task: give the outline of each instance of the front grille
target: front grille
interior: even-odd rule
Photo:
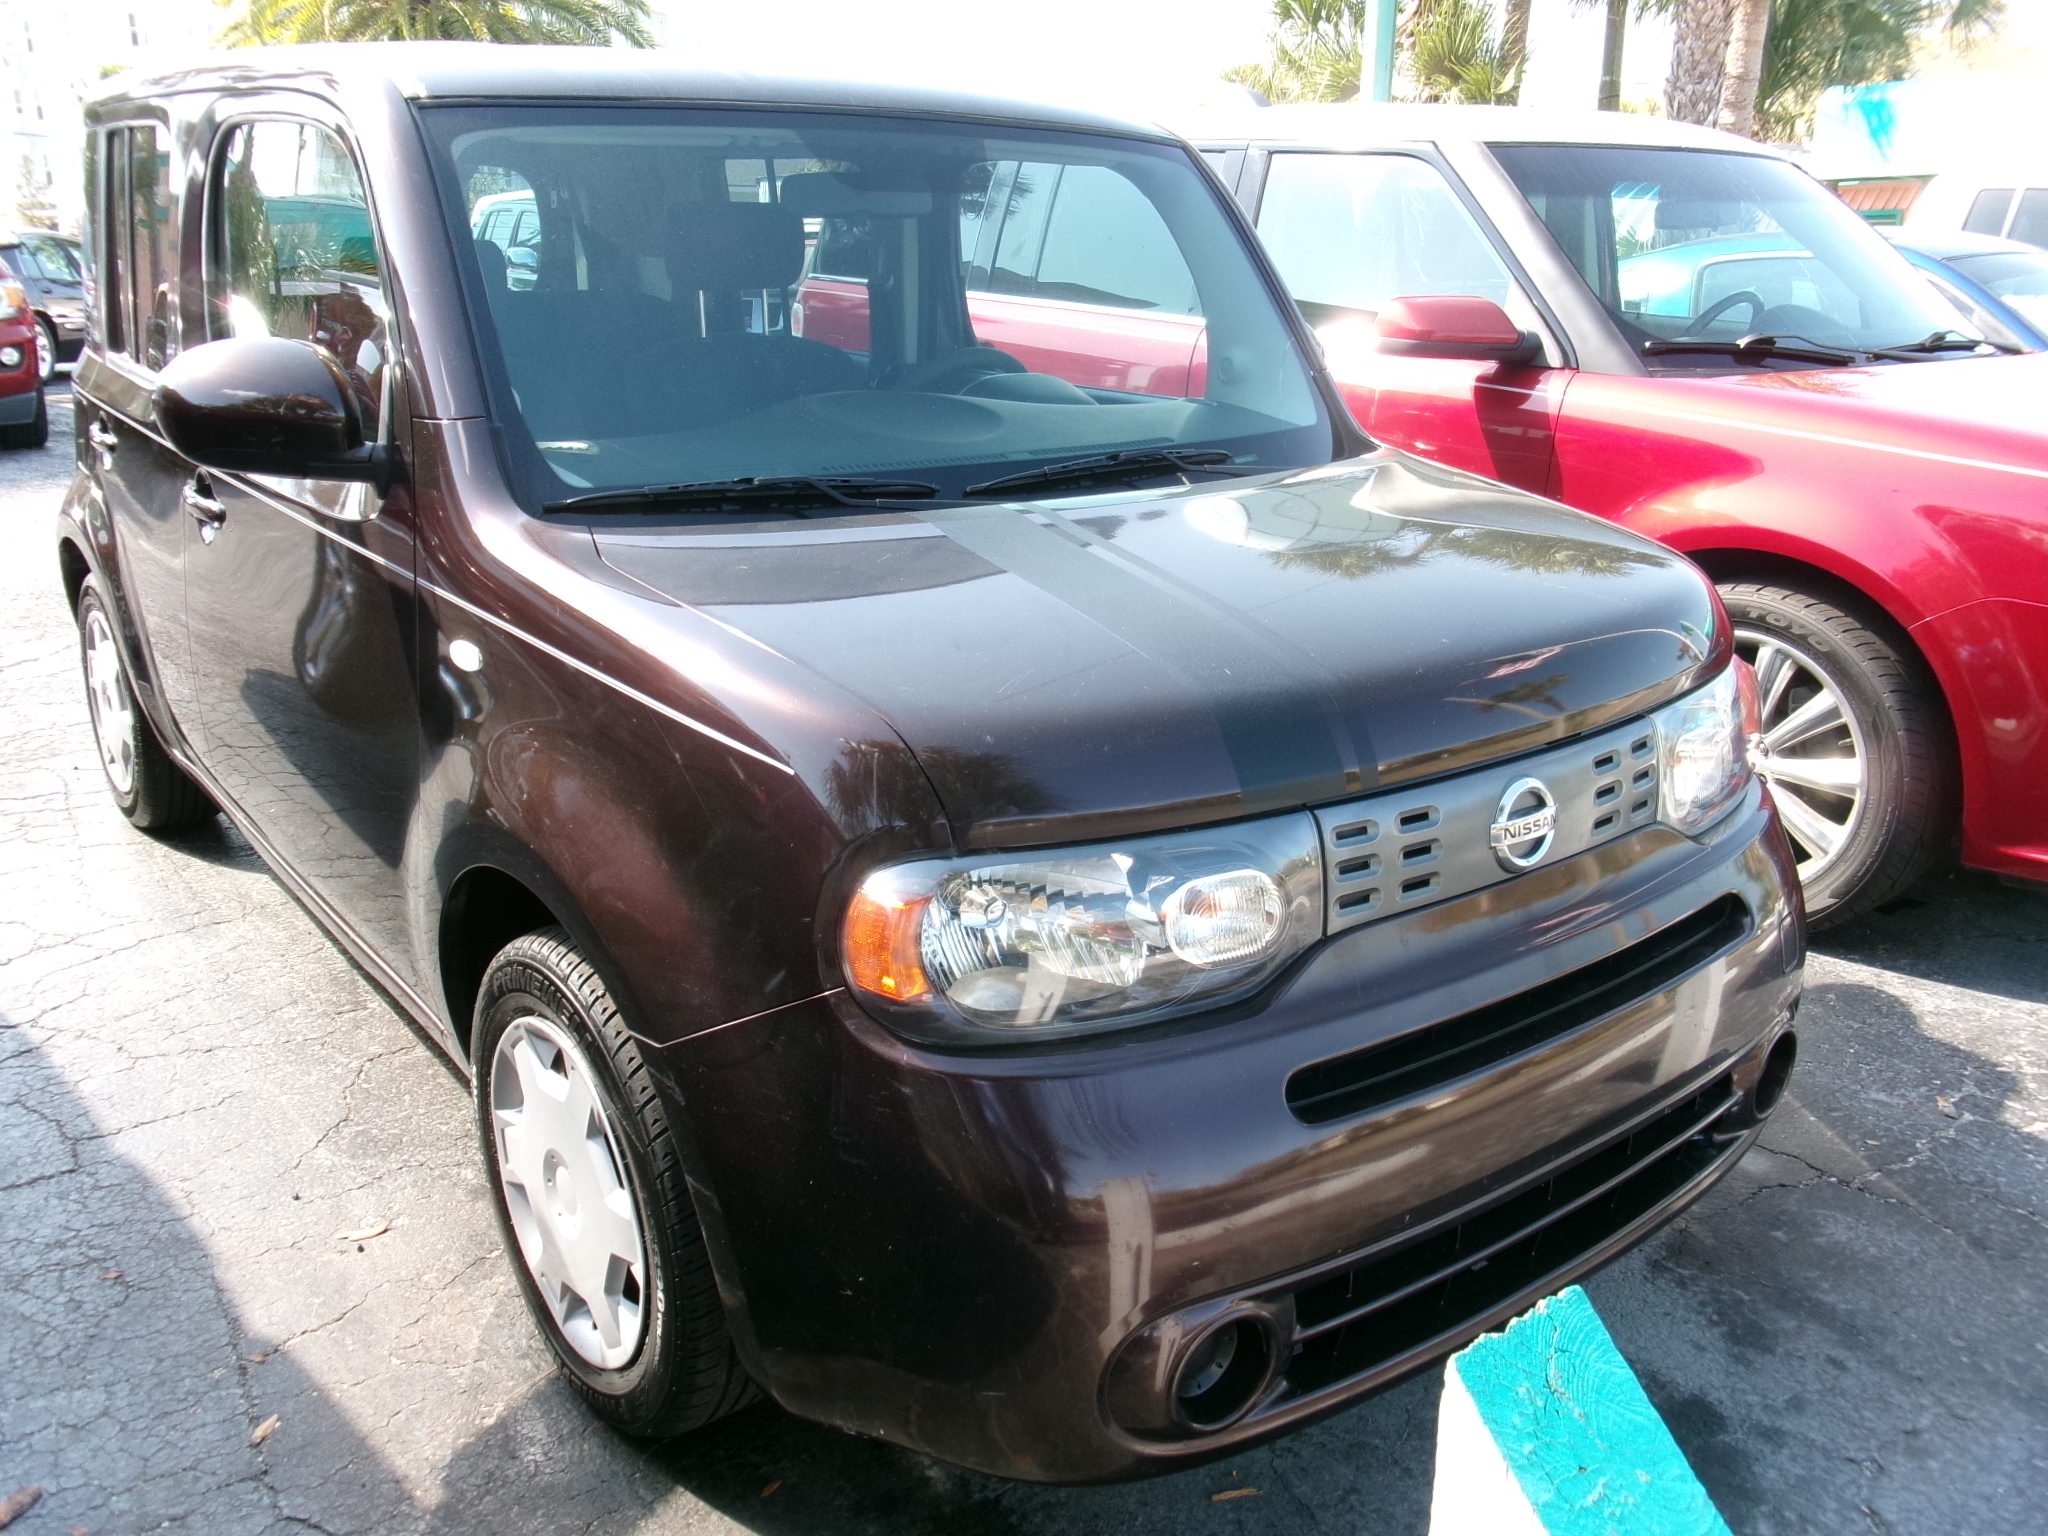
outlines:
[[[1283,1392],[1260,1409],[1263,1414],[1415,1355],[1561,1274],[1710,1175],[1736,1149],[1734,1140],[1709,1136],[1709,1127],[1740,1102],[1731,1077],[1725,1073],[1681,1101],[1546,1177],[1425,1233],[1404,1239],[1291,1290],[1296,1323]],[[1266,1299],[1279,1300],[1286,1292],[1268,1292]]]
[[[1326,930],[1332,934],[1391,915],[1467,894],[1522,872],[1497,858],[1491,834],[1503,817],[1502,799],[1510,787],[1525,779],[1540,782],[1555,804],[1556,825],[1552,842],[1526,868],[1556,863],[1656,820],[1659,790],[1655,735],[1649,723],[1640,720],[1528,757],[1495,764],[1442,781],[1384,792],[1317,811],[1327,881]]]
[[[1514,996],[1378,1044],[1299,1069],[1289,1077],[1285,1091],[1289,1109],[1306,1124],[1319,1124],[1362,1112],[1454,1080],[1561,1037],[1662,990],[1743,937],[1750,923],[1746,906],[1731,894],[1621,950]]]

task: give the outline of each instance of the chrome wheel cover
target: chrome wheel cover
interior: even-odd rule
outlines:
[[[501,1194],[527,1269],[563,1337],[581,1358],[599,1369],[619,1369],[633,1360],[643,1338],[645,1310],[645,1246],[638,1211],[610,1120],[597,1093],[593,1069],[571,1038],[550,1019],[525,1015],[506,1028],[494,1051],[489,1092]]]
[[[113,788],[123,799],[133,793],[136,779],[136,724],[134,706],[118,646],[103,612],[95,606],[86,615],[84,666],[91,720],[102,765]]]
[[[1869,750],[1862,729],[1846,705],[1843,688],[1816,658],[1778,634],[1738,625],[1735,636],[1738,653],[1755,668],[1760,706],[1761,740],[1757,768],[1771,786],[1782,821],[1794,845],[1801,883],[1809,886],[1835,863],[1858,829],[1868,797]]]

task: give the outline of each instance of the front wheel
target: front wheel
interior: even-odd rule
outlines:
[[[1948,720],[1934,685],[1919,662],[1863,617],[1813,595],[1758,583],[1730,583],[1720,589],[1732,621],[1737,651],[1756,671],[1761,711],[1762,750],[1759,762],[1793,846],[1809,918],[1818,927],[1847,922],[1898,896],[1924,874],[1952,834],[1957,775]]]
[[[46,385],[54,378],[58,365],[58,340],[56,332],[49,319],[38,314],[36,321],[39,344],[40,381]]]
[[[578,1393],[598,1415],[625,1432],[646,1437],[674,1436],[701,1427],[749,1400],[753,1390],[734,1353],[665,1107],[635,1041],[593,966],[558,928],[515,939],[491,961],[479,995],[474,1043],[476,1111],[499,1222],[532,1314]]]

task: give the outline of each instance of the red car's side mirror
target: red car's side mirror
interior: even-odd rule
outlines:
[[[1541,341],[1535,334],[1518,329],[1497,303],[1476,296],[1408,296],[1391,300],[1378,313],[1375,325],[1378,349],[1385,354],[1527,365],[1541,359]]]

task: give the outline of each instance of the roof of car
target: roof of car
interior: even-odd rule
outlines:
[[[1227,142],[1277,143],[1343,150],[1403,142],[1452,140],[1488,143],[1576,144],[1710,149],[1781,155],[1784,151],[1711,128],[1634,113],[1548,110],[1516,107],[1353,103],[1234,108],[1171,122],[1176,130],[1196,143]]]
[[[449,42],[396,42],[300,45],[226,51],[194,58],[174,68],[112,78],[94,100],[108,102],[190,91],[293,87],[331,94],[381,86],[411,100],[495,98],[662,101],[708,104],[817,106],[934,114],[1166,137],[1157,125],[1064,106],[875,78],[786,76],[706,67],[697,57],[658,50]]]
[[[1904,228],[1881,230],[1887,239],[1900,246],[1939,260],[1986,254],[2026,254],[2038,256],[2043,254],[2040,247],[2023,242],[1992,235],[1950,230],[1917,230],[1909,226]]]

